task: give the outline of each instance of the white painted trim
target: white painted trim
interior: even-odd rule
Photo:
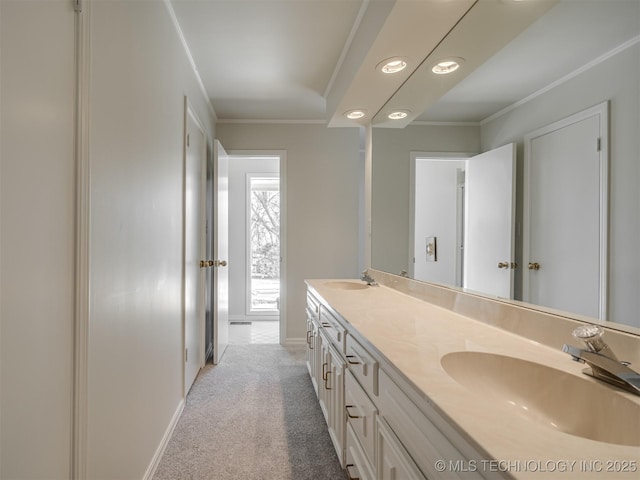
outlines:
[[[201,78],[187,42],[176,15],[170,0],[163,0],[171,19],[184,50],[204,99],[214,120],[218,119],[203,82]]]
[[[362,0],[362,2],[358,13],[343,47],[341,54],[334,68],[334,70],[326,86],[323,96],[325,99],[328,97],[332,87],[343,65],[345,59],[350,49],[357,32],[361,24],[369,5],[369,0]]]
[[[480,127],[492,121],[542,95],[556,87],[572,79],[592,68],[609,59],[640,42],[640,34],[591,61],[579,68],[524,98],[510,105],[499,111],[480,121]]]
[[[415,278],[415,194],[416,162],[420,159],[435,161],[452,161],[465,160],[478,154],[477,153],[461,152],[430,152],[410,151],[410,159],[409,210],[409,235],[408,258],[408,274],[410,278]],[[459,249],[457,249],[456,260],[456,279],[463,266],[458,264],[461,261],[459,255]],[[458,211],[461,206],[457,206]]]
[[[287,338],[283,340],[282,339],[281,344],[285,346],[296,346],[308,344],[307,343],[305,338]]]
[[[594,116],[599,117],[600,156],[600,192],[599,209],[600,231],[599,270],[600,274],[599,283],[599,317],[601,321],[607,319],[608,301],[607,297],[608,287],[608,231],[609,139],[609,123],[608,114],[610,102],[606,101],[524,135],[523,226],[523,262],[530,258],[530,244],[529,240],[531,211],[531,190],[529,182],[531,163],[531,144],[534,139],[549,133]],[[530,284],[528,272],[525,268],[523,275],[523,301],[529,301],[528,295]]]
[[[184,398],[179,403],[177,408],[166,430],[158,447],[155,452],[153,457],[143,477],[143,480],[151,480],[153,477],[159,465],[163,455],[171,439],[173,433],[183,412],[185,405]]]
[[[290,124],[325,124],[328,122],[324,119],[217,119],[217,123],[222,124]]]
[[[372,150],[373,132],[373,128],[371,124],[365,125],[364,140],[364,146],[365,150],[364,159],[364,244],[363,248],[364,254],[364,269],[365,271],[372,267],[372,168],[372,162],[373,154]]]
[[[87,477],[88,442],[88,366],[90,299],[90,255],[91,205],[90,132],[90,97],[89,93],[91,68],[91,2],[86,1],[81,4],[82,8],[75,13],[75,58],[76,78],[75,133],[76,191],[75,208],[75,283],[74,316],[72,440],[71,451],[71,479],[82,479]]]
[[[182,398],[186,398],[188,391],[184,386],[186,377],[187,362],[185,361],[186,355],[186,261],[185,263],[187,233],[186,229],[187,207],[186,197],[187,193],[187,164],[188,148],[187,144],[188,126],[188,117],[192,119],[202,134],[204,143],[200,158],[204,160],[201,164],[200,179],[201,187],[200,210],[201,214],[200,225],[204,226],[207,220],[206,216],[207,158],[207,151],[208,137],[202,123],[193,108],[186,94],[183,98],[183,132],[182,141],[183,145],[182,188],[182,266],[181,293],[181,316],[182,358]],[[200,279],[199,283],[202,288],[201,297],[203,310],[199,320],[199,340],[201,345],[205,346],[205,329],[206,305],[204,305],[204,287],[206,283],[204,273],[200,268]],[[200,259],[206,258],[206,234],[203,229],[199,232],[200,238]],[[203,347],[199,361],[200,369],[204,366],[206,359],[206,349]]]
[[[442,126],[465,127],[471,126],[473,127],[480,126],[482,122],[476,121],[414,121],[409,124],[411,126]]]

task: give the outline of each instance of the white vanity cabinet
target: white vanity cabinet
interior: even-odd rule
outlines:
[[[473,447],[459,436],[434,409],[420,392],[406,380],[396,367],[378,353],[375,347],[343,318],[339,317],[322,298],[309,291],[307,304],[308,326],[307,339],[308,349],[307,356],[309,368],[330,433],[341,463],[350,478],[364,480],[383,480],[470,479],[483,478],[478,471],[455,471],[457,466],[463,466],[480,457]],[[445,461],[446,471],[437,470]]]
[[[306,358],[306,362],[316,394],[318,394],[318,386],[319,386],[317,373],[318,369],[318,363],[320,360],[320,354],[317,347],[319,332],[318,328],[319,324],[319,315],[320,305],[318,300],[308,293],[307,298],[306,313],[307,323],[306,344],[307,342]]]
[[[330,436],[336,450],[340,463],[344,468],[345,462],[345,442],[346,428],[344,402],[344,377],[346,366],[344,355],[344,344],[345,330],[341,323],[312,295],[308,293],[307,300],[307,364],[323,415],[327,424]]]
[[[328,430],[342,466],[345,466],[344,458],[345,438],[345,416],[344,411],[345,407],[344,386],[345,364],[341,354],[338,353],[333,346],[329,346],[329,365],[325,382],[325,388],[327,392]]]
[[[347,425],[347,464],[349,464],[349,454],[356,470],[361,473],[359,478],[375,478],[376,423],[378,412],[377,408],[363,387],[358,383],[349,366],[345,374],[345,409]],[[353,473],[348,474],[354,478]]]

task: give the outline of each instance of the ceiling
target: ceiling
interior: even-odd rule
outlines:
[[[454,34],[480,5],[494,4],[515,10],[526,3],[513,0],[295,0],[170,0],[173,10],[219,122],[321,122],[331,126],[350,126],[368,123],[376,113],[383,111],[387,100],[409,90],[410,76],[430,54],[446,43],[441,40]],[[514,40],[505,47],[494,45],[484,54],[489,60],[467,72],[427,103],[413,91],[402,102],[413,103],[419,110],[409,120],[460,122],[478,122],[570,73],[640,34],[640,0],[564,0],[559,2],[544,0],[548,5],[508,38]],[[382,59],[400,55],[408,59],[409,69],[392,77],[382,74],[374,68]],[[505,19],[494,16],[482,24],[488,33],[506,30]],[[367,110],[367,116],[356,123],[344,118],[344,112],[353,108]],[[421,86],[416,90],[423,93],[427,87]],[[487,42],[466,42],[482,45]]]

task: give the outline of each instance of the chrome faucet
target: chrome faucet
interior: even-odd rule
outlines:
[[[602,328],[596,325],[583,325],[575,329],[572,333],[573,337],[584,342],[586,349],[580,349],[570,345],[564,344],[562,350],[570,355],[573,360],[586,364],[590,367],[583,370],[585,374],[627,390],[640,396],[640,374],[631,369],[628,362],[619,361],[611,349],[602,339],[604,332]]]
[[[378,284],[372,277],[368,275],[367,270],[366,270],[362,272],[361,280],[365,282],[370,286],[378,286]]]

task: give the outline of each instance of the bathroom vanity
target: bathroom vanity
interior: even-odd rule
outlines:
[[[640,466],[640,397],[582,374],[583,366],[561,351],[562,343],[571,342],[571,329],[578,321],[538,312],[456,291],[376,272],[381,286],[370,286],[359,280],[307,280],[307,364],[337,455],[350,478],[368,479],[511,478],[638,478]],[[638,336],[618,332],[606,332],[620,359],[628,359],[637,366]]]

